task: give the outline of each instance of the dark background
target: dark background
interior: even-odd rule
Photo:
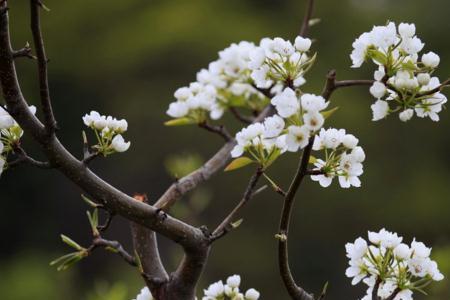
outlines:
[[[164,128],[165,112],[175,90],[195,79],[195,73],[217,57],[217,52],[231,43],[246,40],[257,42],[264,36],[294,39],[299,29],[305,1],[254,0],[202,1],[167,1],[131,0],[63,1],[47,0],[51,11],[43,14],[43,27],[50,64],[50,81],[55,111],[60,126],[59,137],[74,154],[81,155],[82,115],[92,109],[129,120],[129,130],[125,136],[133,142],[129,152],[96,161],[92,166],[100,175],[127,193],[146,192],[151,200],[157,199],[173,180],[172,172],[181,174],[211,156],[221,145],[220,139],[194,127]],[[446,277],[450,276],[450,143],[448,111],[442,111],[440,123],[416,118],[405,124],[392,115],[387,121],[371,122],[370,105],[373,101],[366,87],[336,92],[331,102],[341,108],[328,124],[355,134],[366,151],[367,157],[362,188],[346,190],[338,188],[337,181],[328,190],[307,179],[300,191],[295,209],[290,244],[291,261],[294,275],[307,290],[318,293],[325,282],[329,281],[329,299],[355,299],[364,295],[363,287],[353,287],[344,274],[347,262],[343,245],[368,231],[384,227],[404,235],[408,243],[414,236],[433,247],[433,255]],[[80,198],[81,191],[55,171],[43,171],[24,166],[3,174],[0,183],[0,231],[0,300],[55,299],[125,300],[134,297],[143,284],[136,271],[111,254],[100,251],[68,271],[59,273],[48,264],[52,259],[70,250],[60,242],[58,234],[65,233],[84,245],[89,245],[90,234],[85,212],[87,208]],[[445,0],[360,0],[317,1],[316,15],[323,21],[312,29],[313,49],[319,53],[317,63],[307,77],[306,91],[319,94],[327,69],[336,68],[340,79],[371,78],[374,67],[366,65],[360,69],[350,69],[351,42],[361,33],[389,20],[416,23],[419,37],[426,43],[425,51],[432,50],[441,55],[441,66],[436,74],[443,79],[450,75],[449,2]],[[262,299],[287,299],[277,270],[275,238],[281,206],[278,196],[268,190],[251,202],[243,212],[245,220],[239,229],[215,244],[199,288],[235,273],[243,275],[243,288],[253,287],[262,292]],[[198,225],[215,226],[239,198],[251,173],[249,168],[229,173],[219,173],[199,190],[177,204],[172,214]],[[28,1],[10,1],[11,27],[14,47],[21,48],[30,39]],[[38,105],[38,91],[34,61],[23,59],[17,62],[21,83],[28,102]],[[279,160],[269,173],[285,188],[295,169],[298,157],[290,154]],[[126,221],[117,217],[106,237],[120,240],[130,249],[129,227]],[[169,267],[176,265],[180,252],[174,244],[162,240],[163,258]],[[450,287],[446,280],[431,286],[429,300],[450,299]],[[25,148],[38,157],[42,156],[25,134]],[[237,129],[229,117],[224,122]]]

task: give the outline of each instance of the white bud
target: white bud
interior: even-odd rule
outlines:
[[[411,119],[414,114],[414,110],[412,109],[407,109],[403,111],[399,114],[399,119],[404,122],[405,122]]]
[[[113,139],[111,143],[111,147],[117,152],[124,152],[128,150],[130,146],[131,143],[129,142],[125,142],[123,137],[121,136],[123,135],[117,134]]]
[[[246,291],[245,296],[246,300],[258,300],[260,296],[260,293],[254,289],[253,288]]]
[[[423,86],[424,85],[428,85],[430,81],[431,78],[429,74],[427,73],[421,73],[417,75],[417,79],[419,84]]]
[[[440,61],[440,57],[436,54],[434,52],[430,52],[425,54],[422,56],[422,62],[426,67],[435,68],[439,65]]]
[[[300,36],[297,36],[295,40],[295,48],[299,51],[301,52],[305,52],[309,50],[311,46],[312,42],[309,38],[304,38]]]
[[[370,92],[375,98],[379,99],[385,95],[387,90],[385,85],[382,83],[377,81],[373,83],[373,84],[370,88]]]
[[[238,288],[240,284],[241,280],[240,276],[238,275],[234,275],[229,277],[228,276],[227,282],[226,280],[228,286],[232,288]]]
[[[412,252],[408,245],[401,243],[394,249],[394,254],[396,257],[404,260],[410,258]]]

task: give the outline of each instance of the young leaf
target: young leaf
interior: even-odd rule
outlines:
[[[179,118],[167,121],[163,124],[166,126],[181,126],[185,125],[194,124],[195,122],[194,120],[186,117],[182,117],[184,118]]]
[[[317,158],[311,155],[310,155],[309,159],[309,163],[312,164],[316,163],[317,162]]]
[[[243,219],[240,219],[236,221],[232,223],[231,222],[231,227],[234,229],[238,228],[242,223],[243,221]]]
[[[61,237],[62,241],[71,247],[72,247],[80,251],[85,249],[82,247],[77,243],[68,237],[62,234],[61,233]]]
[[[90,206],[94,208],[96,208],[100,205],[96,203],[91,200],[85,196],[86,195],[81,194],[81,198]]]
[[[248,165],[254,162],[253,160],[247,157],[239,157],[231,162],[225,169],[225,171],[231,171]]]
[[[335,107],[331,109],[326,111],[321,112],[322,116],[326,119],[328,118],[336,112],[339,108],[340,107]]]

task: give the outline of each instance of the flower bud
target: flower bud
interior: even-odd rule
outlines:
[[[423,55],[422,58],[422,62],[426,67],[435,68],[439,65],[440,61],[440,57],[436,54],[434,52],[430,52],[428,53]]]

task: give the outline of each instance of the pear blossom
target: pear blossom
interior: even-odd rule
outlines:
[[[368,232],[368,238],[371,244],[362,238],[357,238],[354,243],[347,243],[345,247],[347,255],[349,259],[349,266],[346,271],[346,276],[352,279],[352,284],[355,285],[362,281],[368,286],[366,295],[361,299],[368,300],[372,300],[373,289],[375,288],[375,283],[378,282],[377,296],[382,300],[390,299],[401,300],[412,300],[413,292],[417,290],[422,292],[422,288],[433,281],[441,281],[444,277],[439,270],[436,262],[430,259],[431,249],[425,246],[423,243],[413,240],[410,246],[402,242],[403,238],[396,233],[382,229],[378,232]],[[396,297],[392,296],[396,292]]]
[[[310,129],[306,126],[297,126],[293,125],[289,127],[288,128],[288,133],[286,137],[287,150],[292,152],[296,152],[300,149],[304,148],[308,144],[310,133]]]
[[[254,289],[252,288],[248,290],[247,290],[245,294],[245,299],[250,300],[258,300],[260,296],[260,293]]]
[[[258,300],[260,295],[259,292],[252,288],[246,291],[245,295],[240,291],[241,277],[238,275],[233,275],[228,277],[225,284],[221,281],[216,282],[212,284],[206,289],[204,290],[204,294],[201,300]]]
[[[428,52],[422,56],[422,63],[427,67],[431,68],[435,68],[439,65],[440,61],[440,58],[436,53],[432,52]]]
[[[128,150],[130,146],[130,142],[125,142],[123,137],[121,136],[123,135],[118,134],[112,139],[111,146],[116,152],[124,152]]]
[[[274,97],[271,101],[271,102],[275,107],[279,115],[284,118],[288,118],[295,114],[299,111],[300,107],[300,104],[294,91],[290,88],[286,88],[282,93]]]
[[[419,61],[419,54],[425,45],[416,35],[416,28],[414,24],[400,23],[396,29],[395,23],[391,22],[384,26],[376,26],[369,32],[363,33],[353,44],[353,50],[350,56],[353,63],[352,67],[360,67],[364,61],[372,60],[378,67],[374,74],[375,81],[369,90],[376,101],[371,107],[373,115],[372,121],[378,121],[384,118],[392,112],[398,112],[400,121],[406,122],[411,119],[415,114],[421,118],[429,117],[432,121],[439,121],[439,114],[447,100],[445,96],[439,92],[430,94],[426,92],[439,87],[439,79],[431,76],[440,63],[440,57],[432,51],[422,55]]]

